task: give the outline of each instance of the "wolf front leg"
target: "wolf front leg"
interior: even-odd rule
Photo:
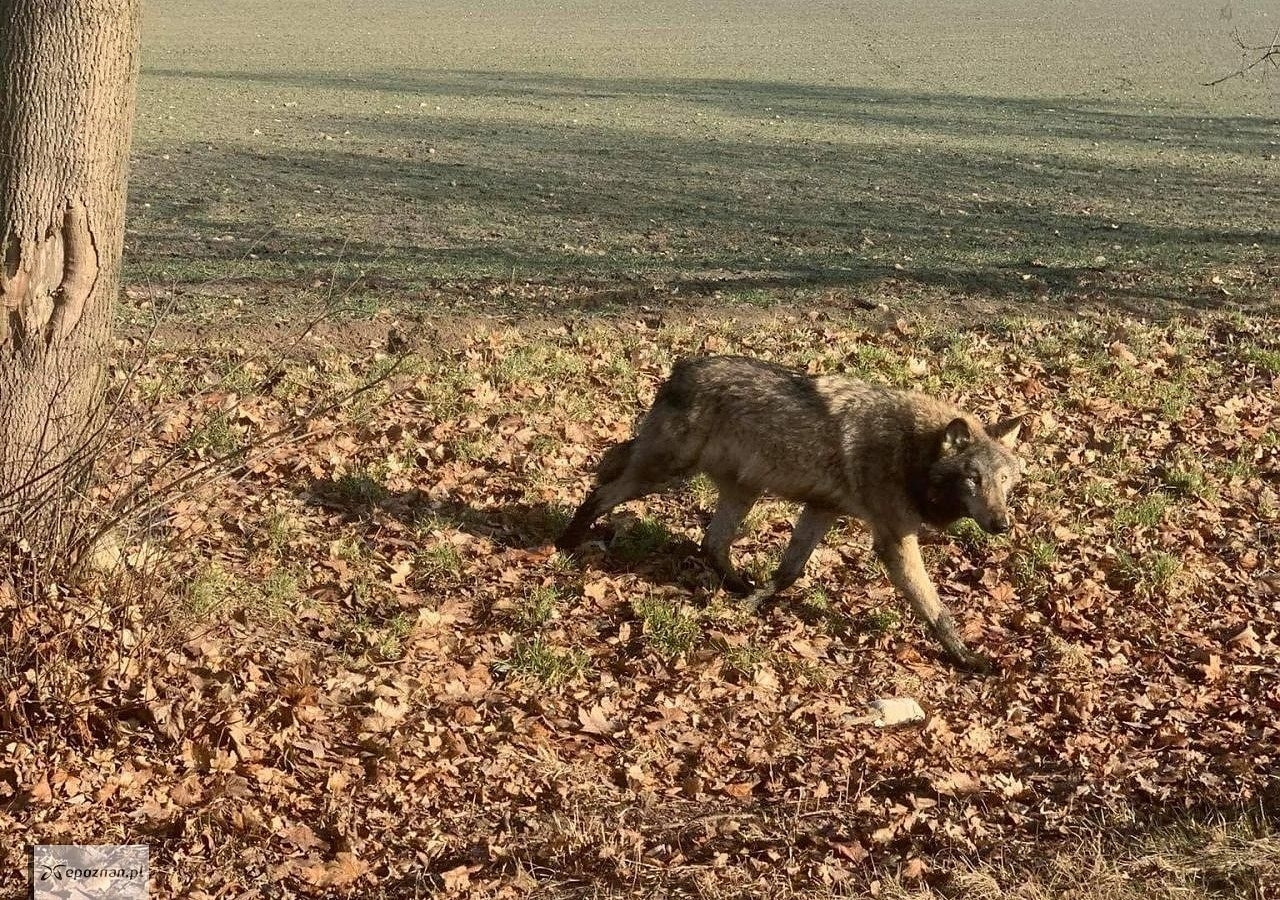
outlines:
[[[990,663],[986,658],[967,649],[957,631],[953,617],[940,600],[924,565],[916,535],[910,534],[900,536],[887,534],[875,536],[874,548],[879,558],[886,567],[895,586],[907,599],[915,611],[928,625],[955,663],[963,667],[979,671],[989,671]]]

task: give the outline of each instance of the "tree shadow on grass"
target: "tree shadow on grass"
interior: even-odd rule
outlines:
[[[1275,116],[1209,115],[1153,110],[1146,104],[1067,97],[1013,97],[913,91],[891,88],[723,78],[668,78],[596,76],[526,71],[388,69],[381,71],[279,71],[207,70],[147,67],[148,77],[253,84],[283,92],[316,91],[412,95],[460,100],[500,100],[511,104],[570,103],[598,100],[686,101],[742,118],[773,121],[795,119],[815,124],[867,120],[904,128],[926,129],[938,135],[969,138],[987,136],[998,129],[1015,136],[1132,144],[1154,144],[1199,151],[1262,152],[1274,144],[1276,123]]]
[[[560,534],[574,510],[558,503],[517,501],[478,505],[451,498],[432,498],[420,491],[390,492],[375,482],[347,477],[336,479],[319,479],[311,482],[304,494],[306,501],[355,519],[368,519],[376,529],[378,517],[389,516],[425,535],[434,530],[456,530],[512,550],[552,552],[554,539]],[[597,569],[610,575],[633,574],[654,586],[678,586],[692,590],[717,587],[719,579],[702,557],[699,545],[683,535],[675,534],[656,521],[621,508],[596,524],[585,542],[571,554],[580,569]]]
[[[343,89],[429,97],[489,99],[498,109],[455,102],[440,114],[375,114],[334,103],[283,112],[279,126],[252,143],[190,144],[139,159],[134,175],[134,264],[183,279],[236,271],[248,279],[312,279],[339,266],[374,276],[392,289],[489,279],[481,290],[462,288],[469,302],[485,305],[503,284],[588,284],[575,303],[583,311],[614,304],[827,288],[911,294],[913,287],[1069,308],[1090,301],[1139,314],[1209,308],[1271,294],[1280,276],[1266,261],[1280,254],[1280,239],[1267,212],[1270,183],[1247,173],[1274,130],[1265,119],[1210,119],[1110,105],[756,82],[579,78],[521,73],[392,71],[364,76],[318,73],[168,72],[163,77],[228,80],[289,93]],[[619,103],[619,114],[574,122],[559,112],[563,104],[592,98]],[[1242,278],[1214,284],[1205,272],[1248,270]],[[704,110],[721,117],[713,127],[697,125]],[[774,115],[800,124],[780,130]]]
[[[554,539],[562,532],[574,509],[557,503],[518,501],[479,505],[452,498],[432,498],[420,491],[391,492],[371,481],[366,486],[359,477],[313,480],[305,494],[307,501],[356,519],[368,519],[376,529],[379,516],[388,515],[420,532],[456,530],[511,550],[552,552]],[[676,588],[705,602],[719,592],[731,605],[741,599],[724,591],[721,579],[704,555],[698,542],[668,528],[664,523],[622,507],[595,523],[584,542],[570,553],[574,569],[589,577],[592,572],[613,576],[634,576],[652,588]],[[790,590],[758,609],[758,616],[767,617],[776,610],[784,616],[798,618],[810,624],[822,623],[833,636],[849,636],[867,630],[866,611],[845,611],[835,606],[817,606],[803,601],[798,591]]]

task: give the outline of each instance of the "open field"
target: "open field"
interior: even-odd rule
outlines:
[[[1210,90],[1198,84],[1235,64],[1229,29],[1271,33],[1276,13],[1261,1],[1220,8],[1197,2],[1141,4],[1121,17],[1105,2],[1071,2],[1031,13],[1023,3],[916,3],[700,4],[522,4],[375,4],[367,17],[340,3],[188,3],[152,6],[147,24],[129,253],[131,280],[199,295],[278,299],[335,271],[366,274],[373,301],[430,311],[438,305],[413,289],[453,282],[453,293],[475,303],[474,281],[594,284],[608,300],[663,284],[728,301],[804,300],[829,290],[848,298],[904,297],[920,303],[987,295],[1018,305],[1106,304],[1141,310],[1249,302],[1275,295],[1280,142],[1274,84],[1242,80]]]

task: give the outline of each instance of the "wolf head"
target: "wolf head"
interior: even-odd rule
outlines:
[[[929,497],[936,508],[954,513],[953,518],[970,516],[987,532],[996,534],[1008,531],[1012,524],[1007,500],[1015,485],[1021,480],[1024,465],[1011,451],[1017,440],[1023,421],[1021,416],[976,430],[966,418],[956,418],[949,423],[942,437],[938,458],[929,469]]]

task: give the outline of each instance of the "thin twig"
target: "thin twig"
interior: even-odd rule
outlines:
[[[309,430],[298,432],[302,427],[319,417],[341,408],[359,396],[386,382],[397,373],[410,354],[407,350],[396,357],[386,372],[322,406],[314,406],[309,410],[292,418],[288,424],[241,447],[221,455],[190,471],[176,477],[157,490],[147,491],[147,499],[117,507],[116,512],[80,545],[85,548],[91,547],[107,533],[125,519],[139,515],[148,516],[160,507],[188,496],[219,476],[228,464],[234,463],[236,468],[241,468],[274,452],[282,447],[311,437],[315,433]],[[129,495],[135,500],[140,496],[139,492]]]
[[[1280,29],[1278,29],[1269,44],[1255,46],[1247,45],[1237,30],[1233,35],[1233,39],[1243,55],[1258,54],[1255,58],[1242,64],[1234,71],[1208,82],[1203,83],[1203,86],[1215,86],[1234,78],[1239,77],[1243,78],[1246,74],[1260,66],[1270,62],[1273,67],[1280,68]]]

